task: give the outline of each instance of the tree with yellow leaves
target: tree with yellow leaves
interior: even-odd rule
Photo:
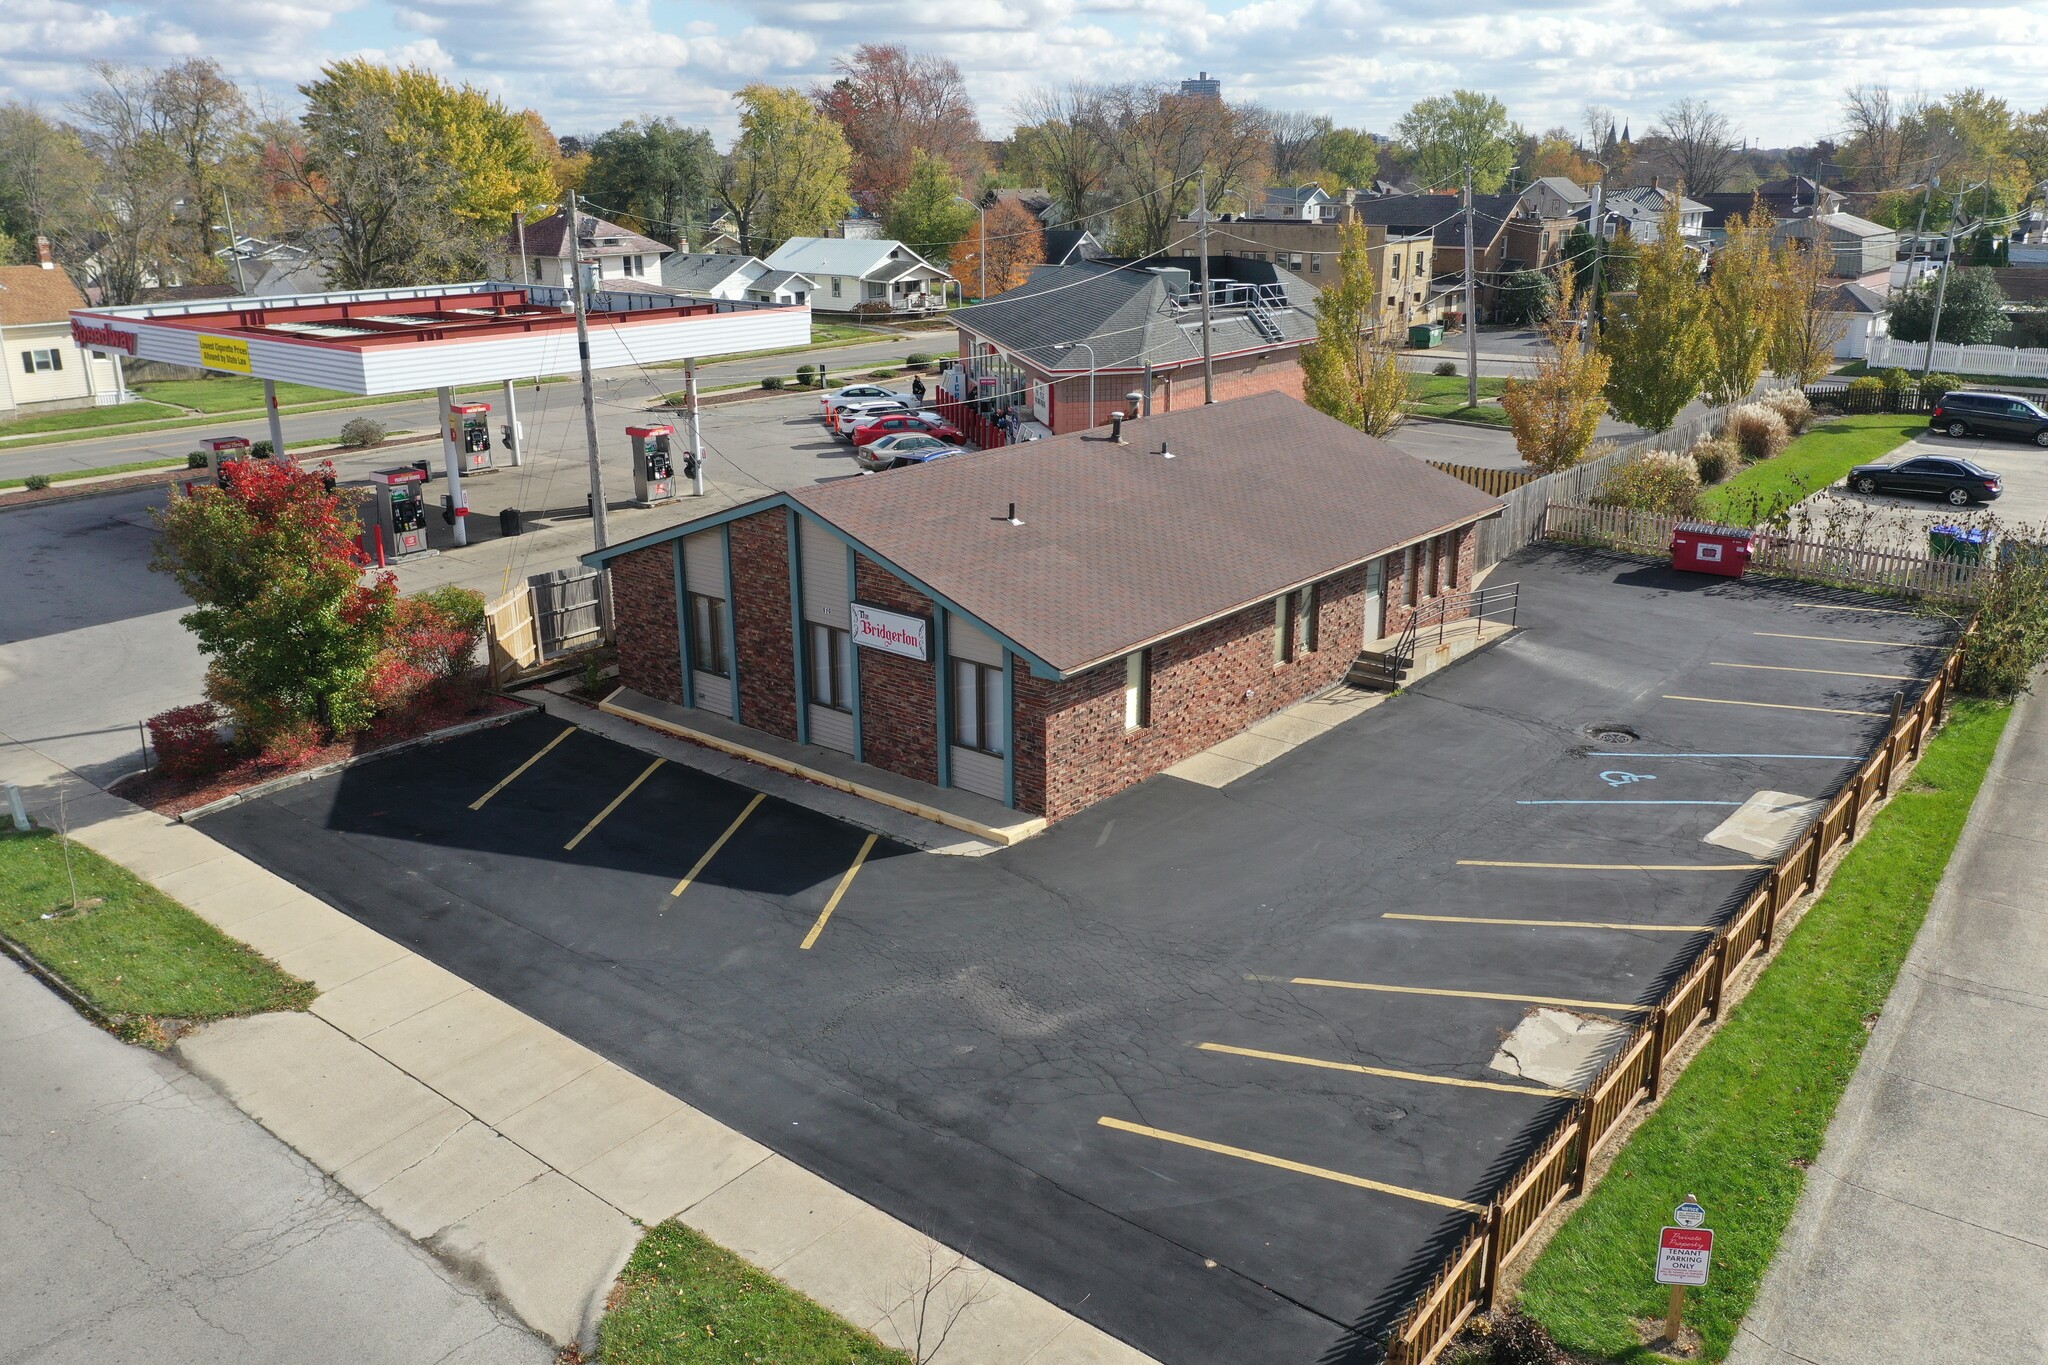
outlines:
[[[1829,373],[1835,362],[1835,348],[1846,331],[1847,323],[1833,301],[1837,286],[1830,276],[1831,258],[1824,242],[1801,243],[1798,239],[1788,241],[1777,257],[1773,274],[1773,320],[1768,365],[1781,378],[1795,378],[1803,388]]]
[[[1410,393],[1407,374],[1401,369],[1391,322],[1383,315],[1376,286],[1378,277],[1364,224],[1353,222],[1341,228],[1338,282],[1326,288],[1318,298],[1317,340],[1302,348],[1305,399],[1315,408],[1372,436],[1385,437],[1401,423]]]
[[[1569,264],[1560,267],[1556,305],[1540,327],[1550,349],[1536,358],[1534,379],[1509,378],[1501,402],[1509,417],[1517,447],[1525,462],[1545,474],[1571,467],[1586,457],[1607,407],[1604,395],[1611,362],[1598,348],[1595,325],[1586,312]]]

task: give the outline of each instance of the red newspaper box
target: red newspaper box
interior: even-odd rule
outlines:
[[[1749,529],[1686,521],[1674,527],[1671,544],[1672,568],[1736,578],[1742,577],[1752,554],[1752,533]]]

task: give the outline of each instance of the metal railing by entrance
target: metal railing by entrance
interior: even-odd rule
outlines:
[[[1505,618],[1510,629],[1518,622],[1519,582],[1485,587],[1476,591],[1439,597],[1418,608],[1410,617],[1391,652],[1404,667],[1412,661],[1415,651],[1426,643],[1439,645],[1446,642],[1446,631],[1469,624],[1475,633],[1482,633],[1487,620]]]

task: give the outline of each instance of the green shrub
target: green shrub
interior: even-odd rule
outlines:
[[[905,357],[905,365],[915,369],[920,369],[930,364],[933,358],[929,353],[919,352],[914,352]]]
[[[2048,550],[2007,541],[2001,548],[2001,563],[1982,599],[1976,629],[1966,642],[1962,682],[1967,691],[1990,698],[2011,699],[2026,689],[2048,653]]]
[[[1852,379],[1847,386],[1846,393],[1851,396],[1867,400],[1881,399],[1885,392],[1883,381],[1874,376],[1865,375]]]
[[[193,451],[186,456],[186,468],[194,470],[207,469],[209,462],[209,457],[205,452]]]
[[[1922,398],[1930,402],[1937,402],[1948,393],[1963,388],[1963,382],[1960,377],[1954,374],[1941,372],[1931,372],[1921,381],[1920,390]]]
[[[47,489],[52,486],[53,480],[49,474],[31,474],[24,479],[24,487],[30,491],[39,491]]]
[[[254,441],[250,449],[250,459],[268,459],[275,453],[273,443],[267,439]]]
[[[1780,454],[1791,443],[1791,432],[1784,418],[1772,407],[1760,402],[1741,404],[1730,412],[1721,432],[1722,437],[1731,442],[1746,463],[1757,463]]]
[[[1740,455],[1731,442],[1724,438],[1715,437],[1699,440],[1687,453],[1694,463],[1702,485],[1717,484],[1727,477]]]
[[[795,378],[800,387],[810,387],[815,384],[820,372],[816,365],[804,364],[797,367]]]
[[[1689,455],[1653,452],[1629,458],[1608,475],[1592,502],[1663,515],[1684,517],[1696,514],[1702,487],[1699,470]]]
[[[784,377],[778,375],[768,375],[761,378],[760,385],[764,390],[779,390],[785,387]]]
[[[344,447],[360,449],[382,445],[387,437],[387,428],[381,423],[366,417],[357,417],[343,424],[339,433],[339,444]]]
[[[1434,366],[1432,372],[1436,377],[1454,377],[1459,373],[1457,365],[1450,361],[1441,361]]]
[[[1912,384],[1912,378],[1907,371],[1899,367],[1888,367],[1878,373],[1876,377],[1882,390],[1889,399],[1898,400]]]

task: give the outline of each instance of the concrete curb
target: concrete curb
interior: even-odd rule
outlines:
[[[114,1025],[113,1018],[96,1006],[61,977],[48,969],[25,948],[7,936],[0,935],[0,953],[12,959],[54,992],[61,996],[79,1014],[98,1026],[111,1031]]]
[[[297,786],[355,766],[429,744],[505,724],[523,717],[527,711],[510,711],[447,727],[365,753],[282,775],[181,813],[174,818],[177,823],[185,823],[244,802]],[[519,698],[510,698],[531,710],[541,709]]]

